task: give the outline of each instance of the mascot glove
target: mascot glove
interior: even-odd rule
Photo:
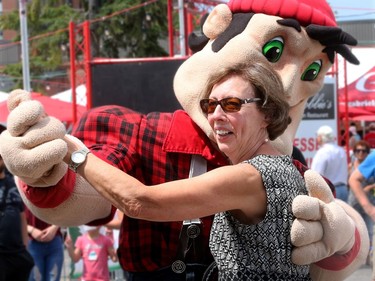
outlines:
[[[293,213],[296,218],[292,225],[291,234],[291,242],[295,247],[292,253],[292,262],[299,265],[304,265],[314,263],[332,255],[337,254],[341,255],[347,253],[353,246],[355,242],[355,225],[353,221],[347,214],[334,197],[328,185],[320,175],[312,170],[307,170],[304,175],[307,188],[310,196],[304,195],[297,196],[293,201],[292,207]]]
[[[43,187],[54,185],[64,176],[67,170],[67,165],[62,161],[67,152],[67,145],[63,139],[66,133],[66,129],[63,123],[56,118],[47,116],[42,105],[39,101],[31,100],[31,94],[23,90],[14,90],[9,94],[8,101],[8,108],[10,112],[7,121],[7,129],[0,136],[0,153],[9,171],[30,186]]]

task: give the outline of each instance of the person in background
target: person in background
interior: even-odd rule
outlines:
[[[363,139],[369,143],[371,148],[375,148],[375,123],[371,123],[368,128],[368,132],[365,134]]]
[[[27,229],[30,239],[28,248],[35,261],[35,265],[30,275],[29,281],[37,281],[41,280],[46,281],[58,281],[60,280],[62,268],[64,260],[63,237],[60,231],[60,227],[46,223],[35,216],[26,208]]]
[[[354,145],[357,141],[361,140],[361,136],[358,134],[357,129],[355,124],[351,124],[351,126],[349,128],[349,148],[352,149],[353,149]]]
[[[27,250],[27,243],[28,239],[27,234],[27,226],[25,212],[25,207],[15,184],[13,176],[8,172],[0,154],[0,281],[9,281],[11,280],[24,281],[28,280],[31,270],[34,265],[33,258]],[[1,125],[0,125],[0,130],[6,129]]]
[[[311,169],[317,172],[332,182],[335,187],[336,193],[336,198],[340,199],[346,202],[348,198],[348,188],[347,184],[348,180],[348,166],[347,156],[345,150],[336,143],[335,140],[332,128],[325,125],[320,127],[317,131],[317,141],[320,147],[314,156],[311,165]]]
[[[124,215],[120,210],[116,210],[114,217],[111,221],[104,225],[105,229],[105,234],[109,237],[110,237],[113,242],[114,247],[117,254],[117,250],[119,247],[119,235]],[[123,280],[131,280],[131,278],[128,273],[128,272],[124,270],[121,267],[121,272],[119,271],[109,272],[112,274],[112,279],[116,279],[117,280],[116,278]],[[114,273],[115,276],[113,276]]]
[[[363,209],[364,212],[371,218],[374,223],[375,220],[375,205],[373,201],[369,198],[368,193],[363,187],[366,183],[368,181],[375,178],[375,152],[371,152],[358,166],[351,174],[349,178],[349,185],[351,190],[355,196],[358,202]],[[373,265],[372,276],[372,280],[375,281],[374,258],[374,251],[372,251],[372,259]],[[374,247],[375,239],[375,235],[373,230],[372,244]]]
[[[349,178],[352,173],[366,158],[369,154],[371,150],[369,143],[363,140],[360,140],[354,145],[353,150],[353,157],[351,161],[348,166]],[[369,259],[366,261],[369,265],[372,259],[371,255],[372,251],[372,242],[374,222],[372,218],[367,214],[357,200],[352,190],[349,185],[350,190],[348,199],[348,203],[356,210],[360,213],[364,220],[366,224],[369,233],[370,243]],[[363,190],[367,195],[369,202],[374,205],[375,203],[375,176],[368,177],[370,178],[362,180],[362,186]]]
[[[108,257],[110,257],[112,261],[117,262],[118,259],[113,245],[113,241],[107,236],[100,233],[101,226],[83,226],[84,234],[78,237],[75,243],[75,248],[69,235],[65,240],[65,244],[69,255],[73,262],[78,262],[81,258],[83,261],[83,269],[82,280],[95,281],[109,281],[110,277],[108,263]]]

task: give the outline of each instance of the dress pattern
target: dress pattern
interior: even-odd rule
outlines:
[[[223,212],[215,215],[210,238],[210,247],[217,264],[219,272],[219,280],[270,280],[275,281],[280,280],[291,281],[311,280],[309,273],[309,266],[298,266],[292,263],[291,258],[292,247],[290,233],[293,217],[291,209],[293,199],[298,195],[307,194],[304,180],[288,156],[259,155],[244,162],[251,164],[261,173],[267,196],[267,212],[263,221],[255,225],[242,224],[228,212]]]

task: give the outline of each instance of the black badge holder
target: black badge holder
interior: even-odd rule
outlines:
[[[202,255],[203,246],[200,235],[203,227],[202,222],[199,218],[194,218],[196,219],[185,220],[182,222],[182,226],[179,238],[179,244],[176,259],[172,264],[172,269],[174,273],[181,274],[186,271],[186,259],[187,255],[193,259],[190,262],[194,263],[199,262]],[[199,155],[192,155],[190,169],[189,178],[203,174],[207,171],[207,162],[204,158]]]

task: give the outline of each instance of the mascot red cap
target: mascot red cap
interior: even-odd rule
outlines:
[[[298,20],[303,27],[310,24],[315,24],[325,26],[337,26],[334,15],[331,8],[325,0],[313,0],[315,1],[307,0],[256,0],[230,0],[228,3],[229,8],[234,13],[246,12],[263,13],[284,18],[293,18]]]

